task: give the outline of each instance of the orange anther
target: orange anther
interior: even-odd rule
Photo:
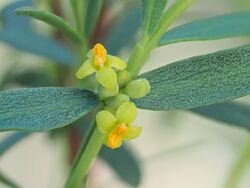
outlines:
[[[107,51],[103,45],[99,43],[98,43],[94,46],[93,50],[94,54],[94,63],[95,65],[100,67],[104,66],[104,64],[107,58]]]

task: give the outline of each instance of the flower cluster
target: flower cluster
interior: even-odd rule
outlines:
[[[126,62],[119,58],[119,57],[108,55],[106,49],[102,44],[98,43],[88,52],[87,56],[88,58],[79,69],[76,74],[77,79],[83,79],[95,73],[96,80],[99,84],[98,94],[100,98],[104,104],[104,109],[96,114],[96,120],[99,131],[106,135],[105,145],[113,149],[117,148],[121,146],[123,140],[130,140],[135,138],[139,136],[142,131],[142,127],[136,126],[131,125],[135,119],[137,114],[137,109],[134,103],[130,102],[130,98],[137,99],[142,97],[149,93],[150,89],[149,83],[146,79],[142,79],[132,80],[132,76],[129,72],[125,70],[127,65]]]

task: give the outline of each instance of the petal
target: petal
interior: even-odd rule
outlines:
[[[82,79],[94,73],[95,71],[96,73],[96,70],[94,66],[92,65],[90,60],[86,60],[88,61],[85,61],[81,67],[80,67],[76,73],[77,74],[75,74],[78,79]]]
[[[116,83],[117,83],[117,79],[116,72],[111,68],[107,67],[103,67],[101,68],[97,71],[96,78],[99,83],[104,87],[108,89],[110,89],[114,88]]]
[[[135,138],[139,136],[141,133],[143,129],[143,127],[139,126],[129,126],[128,129],[129,129],[127,134],[126,135],[122,135],[122,138],[125,140],[130,140]]]
[[[127,67],[127,63],[120,58],[115,56],[108,55],[107,63],[109,66],[114,68],[118,70],[123,70]]]
[[[119,121],[128,125],[129,125],[135,120],[137,113],[137,109],[134,103],[132,102],[128,102],[124,103],[120,106],[116,112],[116,117],[118,120]]]
[[[93,49],[92,49],[88,51],[87,56],[89,59],[92,59],[94,55]]]
[[[108,133],[115,127],[117,119],[116,121],[116,119],[114,115],[108,111],[104,110],[103,110],[99,112],[98,112],[96,116],[96,120],[98,128],[99,128],[100,132],[104,133]]]

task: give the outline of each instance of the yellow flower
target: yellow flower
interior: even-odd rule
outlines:
[[[79,79],[83,79],[88,76],[94,73],[96,73],[96,78],[99,83],[104,87],[107,89],[113,89],[117,83],[117,76],[115,70],[124,70],[126,67],[126,63],[121,59],[115,56],[112,56],[107,54],[107,50],[105,48],[102,44],[98,43],[93,48],[93,49],[88,52],[88,58],[79,69],[76,73],[76,77]]]
[[[117,148],[121,146],[123,140],[130,140],[135,138],[139,136],[142,131],[142,127],[138,126],[132,126],[131,123],[135,120],[137,113],[137,109],[134,103],[130,102],[125,102],[119,107],[114,115],[110,112],[106,110],[105,110],[98,112],[97,116],[96,117],[97,125],[101,133],[108,135],[104,144],[113,149]]]

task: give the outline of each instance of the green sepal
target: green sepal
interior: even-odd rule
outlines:
[[[115,87],[115,85],[117,82],[117,78],[116,73],[112,68],[108,67],[103,67],[99,69],[96,73],[96,78],[99,83],[104,87],[107,89],[111,89]]]
[[[111,108],[116,110],[119,106],[126,102],[129,102],[129,98],[128,96],[124,94],[118,93],[117,95],[106,100],[105,99],[105,104]]]
[[[112,97],[118,94],[119,90],[119,87],[117,83],[116,83],[114,87],[110,89],[107,89],[102,86],[99,87],[99,92],[98,90],[99,97],[103,100],[107,98]]]
[[[128,102],[124,103],[120,106],[116,112],[116,117],[120,122],[125,123],[128,125],[129,125],[135,120],[137,113],[137,109],[134,103],[132,102]]]
[[[141,133],[143,129],[143,127],[139,126],[131,126],[127,127],[129,128],[128,134],[122,136],[123,139],[128,141],[129,140],[136,138],[139,136],[140,136]]]
[[[107,57],[107,63],[109,66],[118,70],[123,70],[127,67],[127,63],[120,58],[115,56],[109,55]]]
[[[120,87],[120,88],[124,87],[131,81],[132,77],[131,73],[125,70],[121,71],[118,71],[117,74],[117,80]]]
[[[137,99],[143,97],[149,93],[151,88],[149,83],[147,79],[138,79],[136,80],[135,80],[129,83],[125,88],[125,90],[124,90],[127,95],[130,95],[128,96],[134,99]]]
[[[75,75],[78,79],[83,79],[88,76],[94,73],[95,71],[96,73],[96,70],[93,65],[92,65],[90,60],[86,60],[83,64],[78,70]]]
[[[105,134],[109,133],[114,127],[116,124],[117,120],[114,115],[110,112],[105,110],[101,110],[103,111],[98,112],[96,116],[96,119],[97,125],[100,131],[101,132]]]

